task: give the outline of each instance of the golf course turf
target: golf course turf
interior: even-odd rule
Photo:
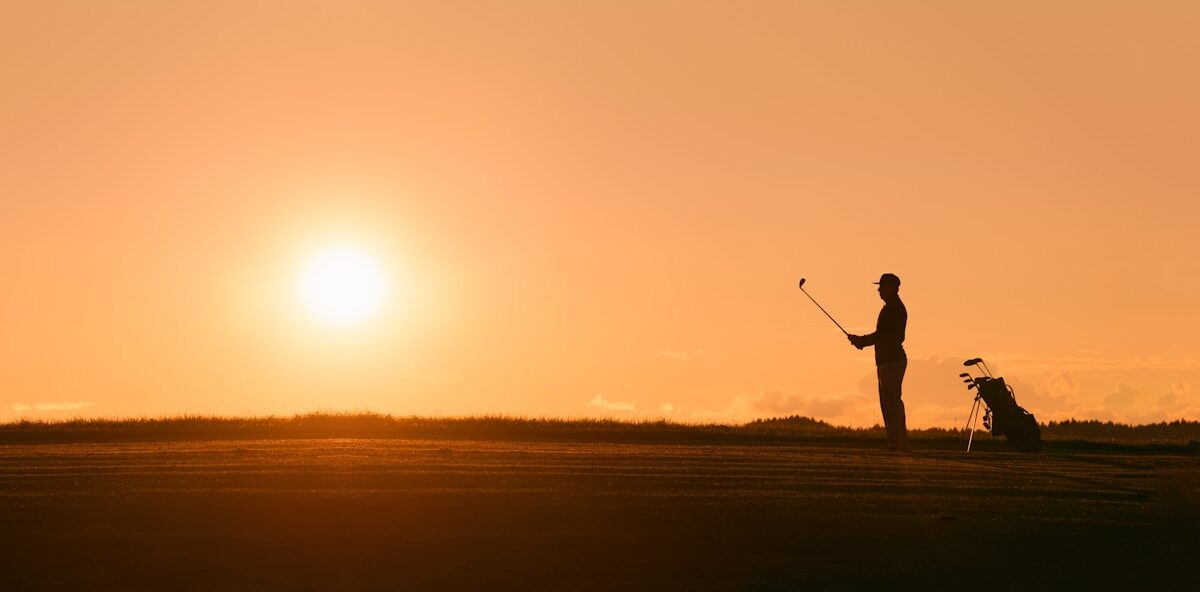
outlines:
[[[366,438],[312,438],[125,442],[5,443],[0,448],[0,589],[379,589],[666,590],[919,589],[1190,589],[1199,575],[1197,529],[1200,525],[1200,462],[1194,453],[1084,451],[1049,447],[1044,454],[1021,455],[993,445],[972,453],[916,442],[912,455],[888,454],[869,441],[856,445],[837,440],[794,443],[635,443]]]

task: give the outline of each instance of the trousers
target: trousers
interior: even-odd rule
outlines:
[[[907,365],[906,361],[884,363],[877,366],[877,371],[880,405],[889,441],[893,445],[905,448],[908,444],[905,409],[902,399],[902,384]]]

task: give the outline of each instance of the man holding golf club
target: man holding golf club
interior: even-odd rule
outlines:
[[[907,435],[905,409],[902,400],[902,384],[907,365],[907,357],[902,345],[904,340],[907,321],[907,311],[899,296],[900,279],[894,274],[884,273],[877,283],[879,296],[885,303],[877,319],[876,332],[866,335],[847,335],[850,343],[859,349],[874,345],[880,404],[889,441],[888,450],[897,451],[908,451],[909,447]]]
[[[901,399],[903,378],[907,367],[907,357],[902,345],[904,340],[907,321],[907,310],[898,295],[900,280],[895,274],[885,273],[880,278],[878,292],[885,304],[879,315],[875,332],[864,336],[849,334],[804,288],[806,278],[800,278],[799,288],[848,338],[851,343],[860,350],[868,346],[874,346],[881,408],[889,440],[888,449],[894,451],[909,451],[907,436],[905,410]]]

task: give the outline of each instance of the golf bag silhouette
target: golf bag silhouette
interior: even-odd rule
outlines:
[[[986,405],[987,409],[983,421],[984,427],[997,437],[1004,436],[1019,452],[1041,452],[1043,448],[1039,426],[1034,415],[1018,405],[1012,388],[1006,384],[1002,377],[988,377],[975,378],[978,395]]]

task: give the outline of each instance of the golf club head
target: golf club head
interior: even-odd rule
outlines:
[[[960,373],[960,375],[959,376],[963,378],[969,378],[971,374],[963,372],[965,373]]]
[[[806,281],[806,278],[801,278],[799,281],[799,288],[803,289],[803,287]]]
[[[982,362],[982,358],[973,358],[965,361],[963,364],[965,366],[974,366]]]
[[[974,383],[972,383],[967,385],[968,390],[971,390],[976,388],[976,384]]]

